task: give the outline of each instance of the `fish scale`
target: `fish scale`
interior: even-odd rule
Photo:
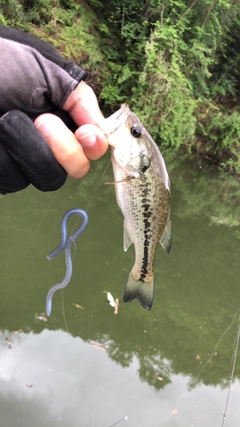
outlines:
[[[169,179],[163,158],[157,146],[136,115],[125,104],[107,120],[118,120],[119,124],[116,129],[109,137],[109,143],[112,147],[112,163],[114,175],[116,199],[124,217],[124,250],[126,251],[132,242],[135,248],[135,262],[124,291],[123,302],[130,302],[136,297],[145,309],[151,309],[153,303],[154,281],[154,264],[158,241],[168,254],[171,248],[170,196],[170,188]]]

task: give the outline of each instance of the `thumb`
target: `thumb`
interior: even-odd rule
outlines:
[[[102,129],[104,125],[105,120],[103,115],[99,107],[97,99],[95,94],[91,87],[83,81],[81,81],[74,91],[69,95],[62,108],[69,113],[72,118],[77,125],[80,126],[84,124],[92,124],[101,128]]]
[[[57,116],[47,113],[39,116],[34,123],[38,131],[44,138],[47,142],[52,150],[55,157],[60,164],[71,177],[80,178],[88,172],[90,165],[90,163],[85,154],[81,146],[75,136]]]

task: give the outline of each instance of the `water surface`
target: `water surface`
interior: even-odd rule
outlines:
[[[240,256],[239,209],[239,182],[208,164],[184,161],[167,155],[166,161],[172,183],[172,209],[173,245],[170,255],[166,255],[159,244],[156,262],[156,284],[154,304],[150,312],[143,310],[137,300],[127,304],[121,303],[124,287],[134,259],[133,247],[124,254],[122,239],[122,216],[116,204],[113,186],[103,184],[113,179],[110,167],[98,187],[107,158],[94,164],[90,173],[80,181],[69,179],[63,188],[53,193],[43,194],[30,187],[21,193],[1,197],[0,230],[1,239],[0,256],[1,279],[0,318],[0,400],[1,427],[20,426],[109,427],[119,420],[127,416],[119,425],[134,427],[163,427],[221,426],[227,395],[240,311],[239,260]],[[89,226],[77,242],[73,264],[73,277],[67,289],[54,293],[52,314],[45,323],[45,298],[50,287],[63,279],[65,272],[64,254],[49,262],[45,256],[58,245],[60,238],[60,224],[63,214],[72,207],[86,209],[89,215]],[[238,425],[240,420],[239,362],[238,358],[224,427]],[[115,315],[106,301],[106,290],[120,299],[119,313]],[[70,231],[76,230],[79,218],[71,218],[69,226]]]

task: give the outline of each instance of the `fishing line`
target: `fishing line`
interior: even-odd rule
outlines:
[[[110,157],[103,172],[97,185],[89,202],[86,209],[88,209],[93,200],[94,196],[95,198],[96,193],[100,186],[102,180],[107,170],[111,160],[111,157]]]
[[[85,210],[87,211],[89,208],[100,186],[103,178],[107,170],[111,160],[111,158],[109,158],[100,178],[100,179],[94,191],[93,192],[92,196],[87,205]],[[74,224],[72,228],[71,232],[71,234],[77,225],[79,221],[79,217]],[[75,251],[72,258],[73,260],[76,252],[76,244],[73,246],[75,247]]]
[[[62,311],[63,319],[65,324],[66,332],[68,333],[69,331],[67,322],[65,314],[64,299],[64,292],[62,288]]]
[[[124,417],[113,424],[108,427],[113,427],[120,423],[121,422],[128,419],[128,416],[126,416]]]
[[[238,352],[240,337],[240,315],[239,318],[237,332],[234,344],[234,350],[232,358],[232,367],[229,379],[228,391],[224,410],[222,414],[222,420],[221,427],[224,427],[226,419],[227,412],[229,404],[231,389],[233,382]],[[230,329],[235,321],[236,317],[240,310],[240,308],[238,308],[238,309],[235,313],[230,324],[223,333],[220,337],[211,355],[207,361],[203,366],[199,372],[197,377],[193,383],[191,384],[191,388],[193,388],[197,381],[201,373],[206,366],[211,360],[220,342],[225,335]],[[159,425],[159,426],[165,423],[168,419],[172,417],[173,414],[169,414],[168,416],[163,419]],[[187,393],[183,393],[177,400],[175,404],[177,407],[177,402],[181,399],[182,399],[185,394]],[[219,421],[218,424],[219,426]]]
[[[101,184],[101,182],[107,170],[111,160],[111,158],[109,158],[98,183],[94,191],[90,200],[87,205],[86,210],[87,211],[93,200]],[[71,234],[72,234],[74,229],[75,229],[80,219],[78,218],[73,226],[72,225]],[[74,251],[72,257],[72,261],[74,260],[76,253],[76,242],[74,242]],[[65,311],[63,311],[63,315],[65,316],[64,312]],[[64,290],[62,290],[62,293],[64,293]],[[64,310],[64,303],[63,305],[63,309]]]
[[[209,363],[213,357],[219,344],[223,338],[230,329],[232,326],[234,322],[236,317],[240,310],[240,308],[238,308],[234,315],[230,324],[222,334],[216,344],[212,352],[212,353],[209,358],[202,367],[199,372],[196,378],[191,385],[191,388],[195,386],[201,374],[204,369]]]
[[[238,326],[237,333],[235,341],[235,346],[233,354],[232,363],[232,369],[230,374],[228,390],[224,412],[222,413],[223,417],[222,422],[222,427],[224,427],[225,422],[226,418],[227,411],[229,403],[230,396],[232,384],[233,384],[234,374],[236,365],[236,361],[238,353],[239,340],[240,336],[240,317]]]
[[[58,247],[48,255],[48,259],[52,259],[61,252],[65,249],[66,274],[62,282],[55,285],[51,287],[47,295],[46,302],[46,312],[48,316],[51,314],[52,306],[52,297],[56,290],[62,289],[62,312],[65,326],[68,333],[68,327],[65,314],[63,288],[67,286],[71,278],[72,274],[72,262],[75,256],[76,252],[76,245],[75,241],[85,229],[88,222],[88,216],[86,212],[81,209],[76,208],[68,211],[64,216],[62,220],[61,229],[61,241]],[[76,213],[82,215],[83,222],[80,228],[75,233],[70,235],[69,239],[67,239],[67,222],[70,216]],[[89,202],[86,209],[88,209],[93,200],[98,189],[110,163],[110,158],[106,165],[99,181],[95,189]],[[71,248],[73,244],[75,250],[73,256],[71,256]],[[72,228],[72,233],[76,226],[80,219],[78,219]]]

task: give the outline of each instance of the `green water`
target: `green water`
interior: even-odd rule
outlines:
[[[119,426],[140,427],[216,427],[222,425],[240,311],[240,293],[239,273],[240,243],[239,223],[240,219],[240,197],[239,182],[207,164],[198,164],[165,156],[172,187],[172,208],[173,248],[168,257],[159,245],[156,262],[156,286],[154,304],[150,312],[145,311],[136,300],[128,304],[121,303],[124,286],[133,263],[134,254],[133,247],[125,254],[122,246],[122,216],[116,204],[113,186],[103,184],[113,179],[110,166],[91,201],[107,162],[107,158],[94,164],[90,173],[80,181],[69,179],[63,189],[51,194],[43,194],[31,187],[18,194],[5,196],[0,199],[0,234],[1,238],[0,257],[1,280],[0,303],[0,400],[1,427],[55,427],[109,427],[126,416]],[[58,245],[60,238],[60,222],[64,213],[72,207],[81,207],[89,212],[89,224],[73,252],[73,278],[63,294],[60,290],[53,296],[53,312],[47,322],[38,318],[45,315],[45,298],[50,287],[63,279],[65,272],[64,254],[49,262],[45,256]],[[240,370],[238,357],[224,427],[239,425],[240,419]],[[105,291],[120,299],[119,313],[115,315],[107,302]],[[69,228],[72,232],[80,223],[75,218],[70,221]]]

